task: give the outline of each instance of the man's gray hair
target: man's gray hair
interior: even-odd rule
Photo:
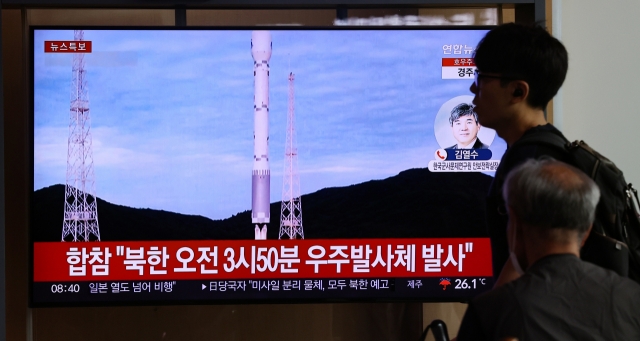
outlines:
[[[474,110],[474,104],[461,103],[452,109],[449,120],[451,126],[453,126],[453,122],[463,116],[472,116],[474,119],[476,124],[478,124],[478,118],[477,114]]]
[[[508,207],[512,209],[521,221],[537,228],[542,232],[552,232],[560,230],[566,230],[577,231],[580,237],[587,231],[594,221],[596,207],[600,197],[600,192],[597,184],[579,169],[562,162],[550,158],[541,160],[531,159],[511,171],[507,177],[503,191],[503,196]]]

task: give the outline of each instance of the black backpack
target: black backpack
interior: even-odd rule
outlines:
[[[581,259],[615,271],[621,275],[626,276],[640,283],[640,205],[637,192],[624,178],[622,171],[612,162],[582,141],[569,142],[559,135],[552,133],[548,134],[531,134],[516,142],[520,144],[542,144],[563,150],[567,157],[566,161],[591,177],[598,185],[601,193],[601,197],[596,209],[596,216],[592,231],[581,251]]]

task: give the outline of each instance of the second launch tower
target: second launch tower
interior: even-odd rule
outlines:
[[[283,179],[283,186],[279,238],[298,239],[304,239],[302,220],[301,193],[300,192],[300,181],[298,169],[298,156],[295,127],[294,94],[294,74],[291,72],[288,78],[289,82],[289,91],[288,112]]]

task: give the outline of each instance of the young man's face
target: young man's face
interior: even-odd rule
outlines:
[[[476,121],[473,115],[467,115],[465,116],[461,116],[453,122],[452,127],[452,131],[455,138],[458,142],[458,147],[465,147],[476,139],[480,126]]]
[[[497,74],[490,74],[485,77],[480,76],[476,82],[472,83],[470,90],[475,96],[472,102],[475,105],[474,110],[478,116],[478,120],[481,125],[494,129],[497,129],[508,115],[506,111],[509,105],[509,101],[512,97],[508,92],[508,88],[501,86],[501,81],[495,77],[501,77]]]

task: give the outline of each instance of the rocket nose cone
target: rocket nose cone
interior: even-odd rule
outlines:
[[[254,60],[269,60],[271,56],[272,43],[271,39],[271,35],[270,31],[253,31],[251,41],[251,48],[252,56]]]

